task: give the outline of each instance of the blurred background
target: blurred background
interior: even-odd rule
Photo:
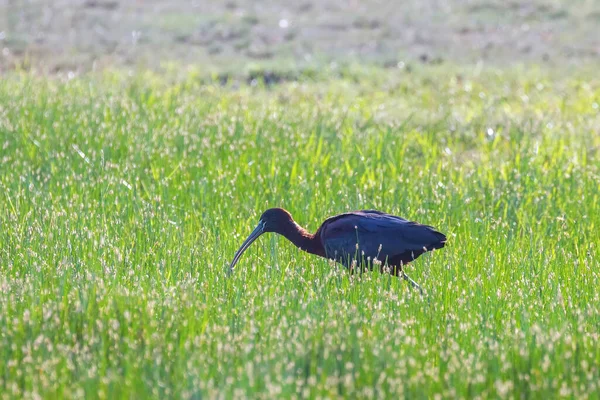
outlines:
[[[600,0],[553,1],[549,0],[417,0],[393,1],[365,0],[287,0],[269,1],[243,0],[173,0],[0,0],[0,70],[5,71],[16,69],[33,69],[49,73],[65,71],[82,72],[110,67],[160,68],[170,63],[197,65],[210,69],[231,68],[252,63],[295,66],[316,65],[325,62],[366,62],[391,67],[407,62],[463,64],[484,61],[495,64],[530,62],[554,65],[595,62],[600,58]]]

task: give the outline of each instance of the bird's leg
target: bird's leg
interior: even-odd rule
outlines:
[[[391,266],[392,270],[391,272],[395,275],[399,277],[401,276],[406,281],[411,284],[411,285],[414,289],[418,289],[421,295],[423,295],[423,291],[421,287],[405,273],[404,268],[404,264],[402,264],[398,266]]]
[[[413,280],[402,270],[401,272],[402,274],[403,279],[410,283],[413,288],[418,289],[421,295],[423,295],[423,291],[421,287]]]

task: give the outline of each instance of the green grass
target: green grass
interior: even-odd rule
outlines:
[[[272,87],[217,87],[192,75],[180,82],[153,75],[108,74],[65,81],[13,75],[0,80],[0,398],[93,398],[283,398],[298,397],[523,398],[597,398],[600,394],[600,189],[600,86],[597,79],[555,77],[540,70],[476,71],[430,68],[418,72],[349,71],[315,81],[292,82]],[[418,259],[407,271],[428,293],[423,297],[401,280],[377,273],[351,277],[343,268],[297,250],[283,238],[266,234],[246,252],[230,280],[225,278],[226,265],[265,209],[276,206],[288,208],[299,223],[313,232],[327,216],[354,209],[375,208],[432,225],[448,235],[448,247]]]

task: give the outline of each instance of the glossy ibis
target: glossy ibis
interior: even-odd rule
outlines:
[[[365,210],[346,213],[331,217],[324,221],[315,234],[311,234],[297,224],[287,210],[280,208],[270,208],[263,213],[257,226],[236,253],[230,265],[229,272],[230,274],[245,250],[263,233],[274,232],[282,235],[303,251],[334,260],[353,270],[357,264],[364,265],[365,260],[372,268],[377,264],[381,271],[401,276],[421,291],[421,287],[404,273],[403,266],[415,259],[425,252],[444,247],[447,237],[429,226],[410,221],[375,210]]]

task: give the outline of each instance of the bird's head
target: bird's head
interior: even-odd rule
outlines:
[[[244,242],[235,254],[233,260],[230,265],[229,272],[230,274],[232,272],[235,265],[238,261],[245,250],[262,234],[268,232],[281,232],[282,228],[283,227],[293,221],[291,214],[283,208],[272,208],[267,210],[262,214],[256,227]]]
[[[291,214],[286,210],[282,208],[270,208],[264,212],[261,216],[259,220],[259,226],[262,222],[263,226],[263,232],[277,232],[280,230],[278,228],[287,223],[293,221]]]

